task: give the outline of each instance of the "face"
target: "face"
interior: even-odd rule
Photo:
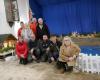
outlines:
[[[67,46],[69,46],[71,43],[69,39],[65,38],[64,40],[64,44]]]
[[[23,42],[23,38],[21,37],[19,37],[19,42]]]
[[[47,35],[43,35],[43,39],[44,41],[48,40],[48,39]]]
[[[36,39],[35,34],[31,34],[31,39],[34,40]]]
[[[24,28],[25,27],[24,23],[20,23],[21,27]]]
[[[35,18],[33,18],[32,22],[37,23],[37,19]]]
[[[57,37],[55,36],[56,37],[52,37],[51,40],[54,44],[55,43],[57,42]]]
[[[41,26],[43,23],[43,19],[41,18],[40,19],[39,17],[38,22]]]

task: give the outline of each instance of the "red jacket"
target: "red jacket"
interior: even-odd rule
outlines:
[[[30,25],[30,28],[33,32],[34,33],[36,34],[36,31],[37,23],[33,23],[33,21]]]
[[[19,28],[17,35],[19,37],[21,37],[22,28]]]
[[[28,50],[27,43],[23,41],[22,43],[18,42],[17,42],[16,47],[16,51],[18,58],[20,58],[22,53],[24,56],[24,58],[27,58],[28,54]]]

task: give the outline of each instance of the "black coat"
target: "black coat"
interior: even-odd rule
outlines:
[[[38,24],[36,28],[37,35],[37,39],[41,39],[42,41],[43,35],[47,35],[49,39],[50,37],[50,33],[48,28],[46,24],[43,24],[43,28],[41,29]]]
[[[50,51],[53,52],[59,52],[60,48],[60,46],[63,44],[59,41],[58,41],[55,43],[54,44],[51,40],[50,49]]]
[[[46,49],[50,47],[51,41],[49,40],[45,41],[41,41],[39,44],[39,48],[42,52],[46,50]]]
[[[32,48],[38,48],[39,46],[38,40],[33,40],[35,41],[29,40],[28,45],[30,51]]]

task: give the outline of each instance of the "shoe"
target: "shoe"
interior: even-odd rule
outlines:
[[[52,63],[52,61],[50,60],[47,61],[50,63]]]

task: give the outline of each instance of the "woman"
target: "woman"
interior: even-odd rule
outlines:
[[[60,71],[63,72],[68,71],[72,71],[74,66],[75,66],[76,59],[80,51],[80,48],[72,42],[71,38],[67,36],[65,37],[64,37],[62,45],[60,48],[60,52],[59,57],[57,64],[58,69],[62,70]]]
[[[22,31],[24,28],[25,27],[24,22],[20,22],[20,26],[21,26],[18,30],[17,37],[21,37],[22,35],[21,36]]]
[[[21,35],[26,42],[29,42],[31,36],[29,35],[33,34],[32,30],[29,28],[29,24],[25,24],[25,26],[22,31],[21,34]]]
[[[27,64],[28,49],[27,44],[23,39],[24,38],[20,37],[19,36],[18,41],[16,45],[16,52],[18,57],[20,61],[19,63],[21,64],[25,64],[23,65]]]

